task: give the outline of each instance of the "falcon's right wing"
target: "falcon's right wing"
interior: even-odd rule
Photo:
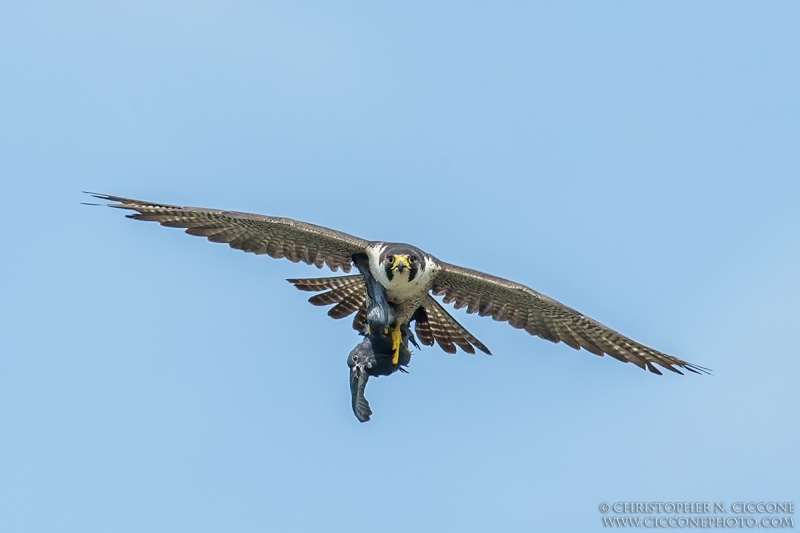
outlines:
[[[321,268],[326,264],[333,272],[341,268],[346,272],[350,272],[353,254],[364,252],[370,242],[342,232],[292,219],[220,210],[160,204],[109,195],[93,194],[96,198],[113,202],[110,207],[136,211],[126,216],[132,219],[157,222],[163,226],[184,228],[187,234],[205,237],[212,242],[227,243],[230,247],[256,254],[266,254],[274,258],[286,258],[293,262],[301,261]]]

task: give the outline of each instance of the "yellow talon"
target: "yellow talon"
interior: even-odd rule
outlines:
[[[399,361],[400,347],[402,343],[402,338],[401,329],[399,323],[397,323],[391,333],[392,335],[392,349],[393,351],[392,364],[396,365]]]

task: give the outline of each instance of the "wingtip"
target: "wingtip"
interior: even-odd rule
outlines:
[[[713,371],[712,369],[693,364],[687,363],[684,368],[694,373],[701,375],[708,375],[713,376]]]
[[[130,198],[100,193],[89,191],[81,191],[84,193],[101,200],[116,203],[102,204],[93,204],[96,205],[106,205],[110,207],[125,207],[126,204],[138,203],[139,201]]]
[[[697,365],[685,362],[677,363],[673,363],[675,366],[667,364],[663,364],[659,362],[658,365],[666,369],[681,375],[686,375],[681,370],[688,371],[700,375],[713,375],[711,369]],[[647,370],[658,375],[664,375],[653,364],[648,362],[647,365]]]
[[[113,198],[110,196],[105,194],[89,191],[83,190],[85,191],[80,191],[84,194],[87,194],[95,198],[101,199],[104,200],[110,200]]]
[[[109,195],[83,190],[82,193],[85,194],[90,195],[91,197],[106,201],[119,201],[114,197]],[[107,204],[91,202],[80,202],[81,205],[94,206],[108,206],[112,204]]]

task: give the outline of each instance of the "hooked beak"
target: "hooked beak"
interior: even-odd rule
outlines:
[[[392,269],[396,270],[402,274],[406,268],[410,269],[410,262],[408,256],[395,256],[394,261],[392,265]]]

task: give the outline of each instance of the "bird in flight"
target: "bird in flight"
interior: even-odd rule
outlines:
[[[188,234],[207,238],[211,242],[227,243],[231,248],[307,264],[347,273],[355,266],[362,273],[331,277],[287,280],[299,289],[318,293],[308,300],[316,306],[333,305],[327,314],[339,320],[354,313],[353,328],[363,334],[386,335],[392,365],[398,366],[411,323],[422,345],[439,345],[445,352],[456,353],[458,347],[473,355],[477,349],[490,355],[489,349],[456,321],[433,296],[443,296],[444,304],[455,303],[455,308],[508,323],[513,327],[555,343],[563,342],[576,350],[583,349],[599,356],[606,355],[657,374],[662,374],[658,367],[680,374],[684,370],[696,373],[709,373],[707,369],[641,344],[567,306],[524,285],[484,273],[447,263],[409,244],[365,240],[339,231],[287,218],[212,209],[167,205],[114,196],[90,193],[96,198],[110,202],[110,207],[133,211],[128,218],[157,222],[163,226],[181,228]],[[385,292],[386,304],[369,305],[364,272],[369,273]],[[384,313],[385,331],[368,332],[368,312]]]

